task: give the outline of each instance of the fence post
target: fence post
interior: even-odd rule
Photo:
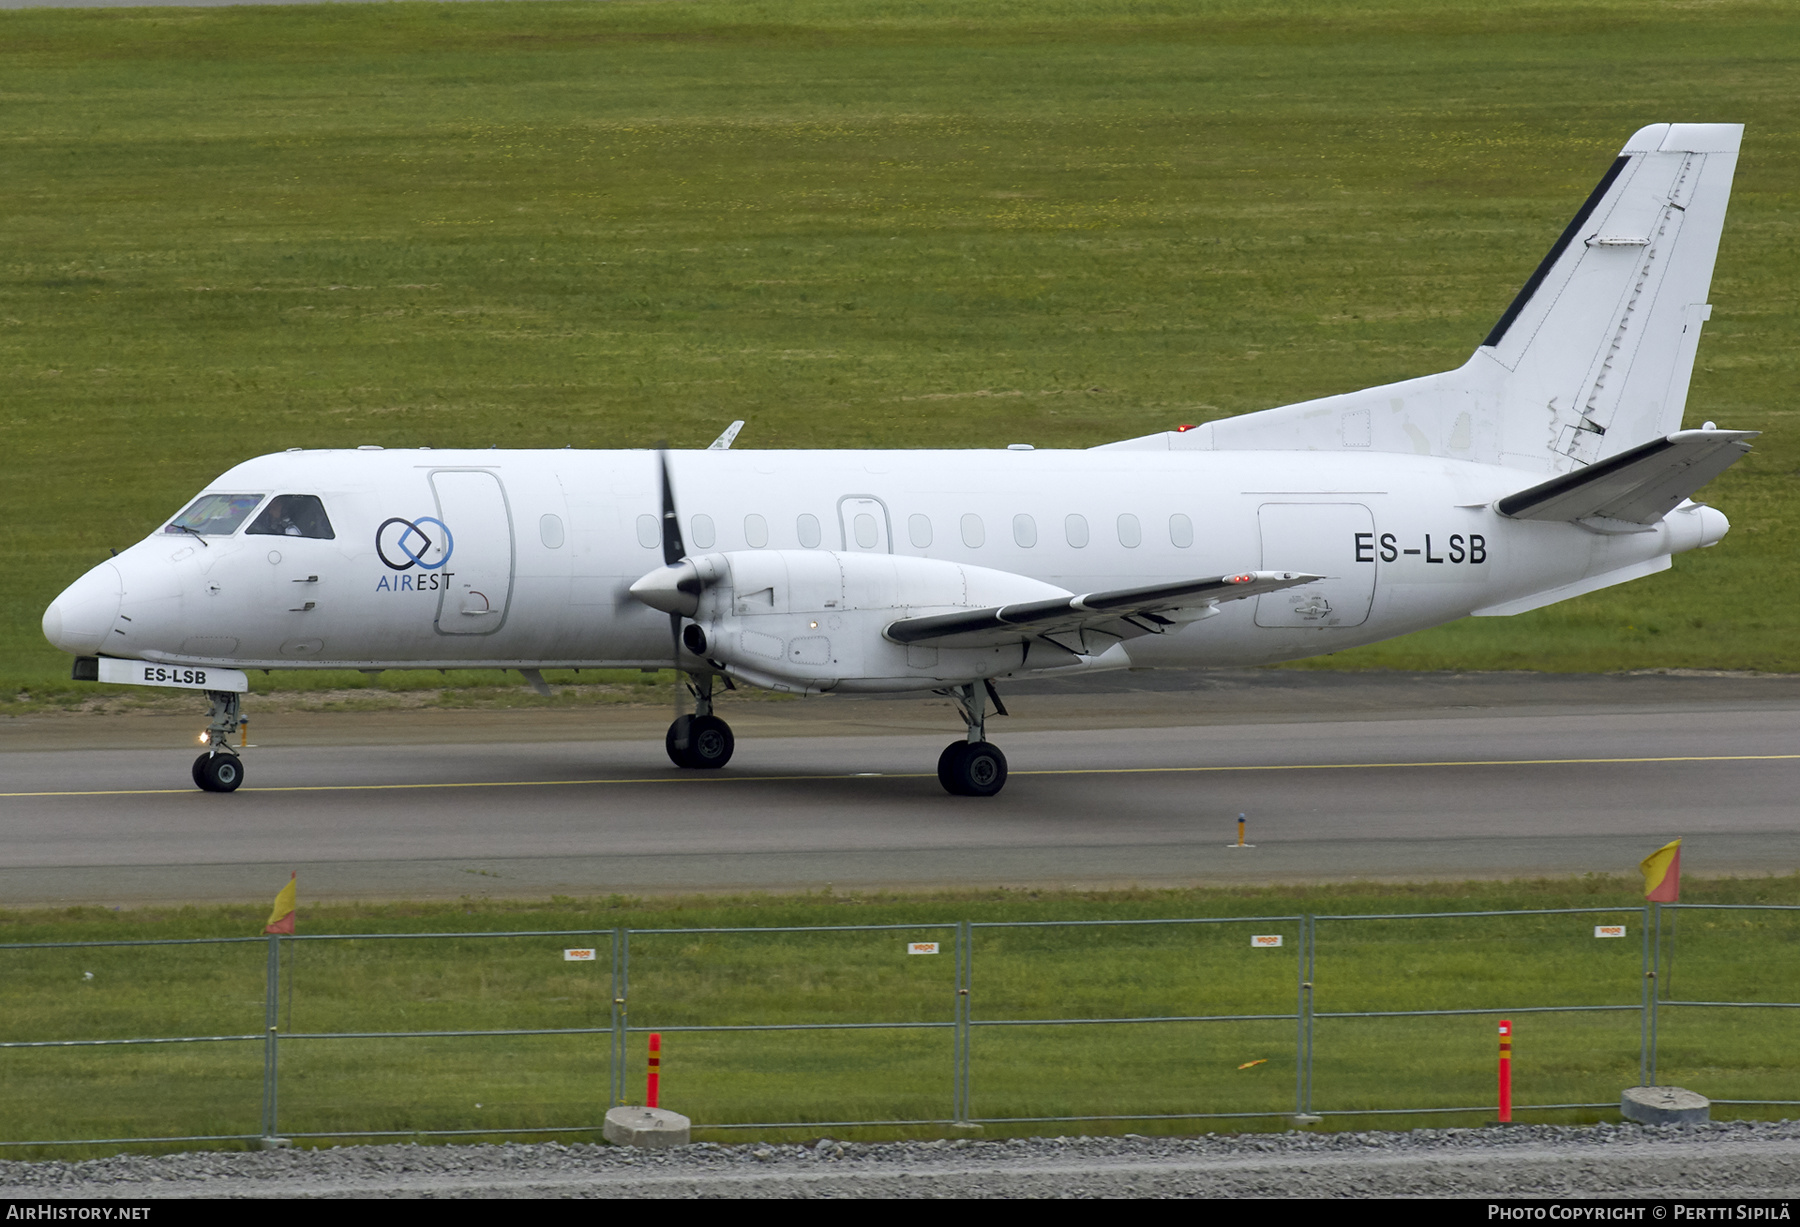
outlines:
[[[1296,1042],[1295,1053],[1296,1075],[1295,1098],[1295,1117],[1306,1115],[1305,1085],[1305,1068],[1307,1025],[1305,1004],[1307,995],[1307,938],[1306,917],[1303,913],[1298,928],[1296,958],[1297,962],[1296,981]]]
[[[1651,906],[1647,903],[1642,907],[1640,922],[1642,951],[1641,955],[1640,1056],[1640,1068],[1639,1085],[1650,1086],[1650,1044],[1651,990],[1653,982],[1651,974]]]
[[[615,927],[612,937],[611,1007],[608,1108],[625,1105],[625,1092],[628,955],[629,930],[622,927]]]
[[[265,1005],[265,1060],[261,1134],[263,1145],[268,1148],[277,1142],[277,1080],[280,937],[274,933],[268,936]]]
[[[953,1082],[953,1114],[956,1124],[967,1124],[970,1116],[970,1058],[969,1045],[970,999],[972,983],[972,926],[966,919],[958,924],[956,943],[957,956],[953,1046],[955,1072]]]
[[[1316,918],[1308,912],[1304,918],[1306,935],[1305,948],[1305,974],[1303,984],[1305,1007],[1305,1054],[1304,1113],[1313,1115],[1313,1064],[1315,1037],[1314,1030],[1314,1020],[1316,972]]]
[[[1654,903],[1654,927],[1652,964],[1649,975],[1650,1012],[1649,1017],[1649,1076],[1644,1085],[1656,1085],[1658,1074],[1658,1028],[1660,1009],[1661,991],[1659,982],[1662,963],[1662,930],[1661,903]]]

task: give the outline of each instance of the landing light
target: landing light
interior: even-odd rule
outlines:
[[[209,740],[209,734],[206,732],[202,732],[198,738],[199,744],[206,744]]]

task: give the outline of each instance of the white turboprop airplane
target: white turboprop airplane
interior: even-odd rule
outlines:
[[[1264,664],[1342,650],[1464,617],[1516,614],[1669,568],[1672,554],[1720,541],[1726,517],[1687,498],[1743,455],[1754,432],[1679,429],[1742,131],[1739,124],[1655,124],[1636,132],[1471,359],[1453,371],[1083,450],[730,451],[738,425],[701,452],[379,449],[300,451],[263,456],[229,469],[168,525],[77,579],[45,612],[44,634],[76,657],[75,678],[204,690],[212,713],[192,775],[201,789],[232,792],[245,776],[233,739],[249,669],[516,669],[540,689],[542,668],[676,668],[687,674],[698,708],[669,727],[668,754],[679,767],[719,768],[733,755],[733,735],[712,708],[716,680],[796,693],[937,691],[957,698],[968,732],[940,756],[939,778],[951,794],[993,796],[1006,782],[1006,758],[984,736],[996,679],[1071,670]]]

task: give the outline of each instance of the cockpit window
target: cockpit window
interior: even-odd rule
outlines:
[[[275,496],[247,530],[248,535],[271,535],[333,540],[335,534],[318,496],[299,494],[283,494]]]
[[[228,536],[235,532],[265,496],[258,494],[230,494],[216,493],[203,495],[193,504],[164,528],[163,533],[211,536]]]

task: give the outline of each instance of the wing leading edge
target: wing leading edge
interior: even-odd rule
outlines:
[[[1095,655],[1120,641],[1167,630],[1217,613],[1218,604],[1316,581],[1320,576],[1290,572],[1255,571],[897,620],[884,629],[885,637],[896,644],[947,647],[986,647],[1041,639],[1076,655]]]

